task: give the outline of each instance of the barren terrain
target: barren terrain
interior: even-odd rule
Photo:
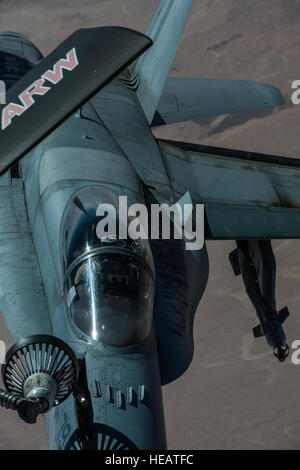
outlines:
[[[253,309],[243,290],[241,279],[233,276],[228,260],[228,254],[234,242],[209,242],[208,246],[210,261],[210,274],[209,283],[195,319],[195,355],[191,367],[180,379],[164,388],[164,399],[169,449],[300,449],[300,422],[299,367],[292,364],[290,358],[283,364],[277,362],[263,340],[254,340],[251,329],[257,322]],[[156,135],[167,138],[252,151],[296,157],[300,156],[300,107],[291,103],[291,83],[300,78],[299,58],[300,54],[300,0],[196,0],[170,74],[174,76],[242,79],[266,82],[279,87],[286,100],[286,105],[276,109],[232,115],[163,127],[155,131]],[[0,5],[0,30],[14,30],[26,34],[46,55],[77,28],[105,25],[124,25],[144,32],[159,0],[68,0],[1,0]],[[288,305],[291,315],[285,324],[289,343],[300,338],[299,294],[300,270],[299,241],[274,241],[278,270],[277,295],[279,307]],[[46,442],[42,417],[35,426],[23,424],[13,412],[0,409],[0,449],[46,449]],[[1,318],[0,323],[1,338],[13,343]]]

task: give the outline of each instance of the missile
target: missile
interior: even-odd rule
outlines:
[[[257,312],[260,322],[257,326],[253,328],[253,333],[255,338],[265,336],[267,343],[273,348],[273,352],[275,356],[281,362],[285,361],[289,353],[289,348],[286,342],[286,337],[282,325],[283,323],[289,315],[288,307],[285,307],[277,313],[276,309],[270,305],[264,304]]]

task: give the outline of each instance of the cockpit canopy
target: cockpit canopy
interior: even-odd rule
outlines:
[[[97,224],[102,218],[96,215],[99,204],[112,204],[117,208],[118,195],[112,191],[99,186],[89,186],[78,191],[73,195],[66,208],[63,220],[61,236],[62,243],[63,266],[65,278],[65,290],[66,306],[72,321],[76,327],[89,337],[108,345],[118,347],[128,346],[140,343],[146,340],[151,330],[154,289],[154,277],[151,251],[147,240],[138,240],[114,238],[105,238],[99,239],[97,235]]]

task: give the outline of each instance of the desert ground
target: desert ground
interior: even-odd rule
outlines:
[[[182,377],[164,388],[164,404],[169,449],[300,449],[300,366],[293,365],[289,357],[285,363],[277,362],[263,339],[254,339],[251,330],[257,323],[254,311],[244,291],[240,277],[234,277],[228,259],[228,254],[234,246],[234,242],[208,242],[210,274],[207,288],[196,315],[194,331],[195,353],[192,365]],[[300,0],[195,0],[182,40],[170,72],[170,76],[256,80],[274,85],[282,91],[287,104],[278,108],[205,119],[157,128],[154,133],[159,137],[297,158],[300,154],[300,107],[291,103],[291,83],[300,78],[299,58],[300,54]],[[64,0],[0,0],[0,30],[18,31],[26,35],[47,55],[64,39],[78,28],[111,25],[127,26],[144,32],[159,0]],[[291,313],[286,323],[286,332],[289,344],[300,338],[300,257],[299,242],[281,240],[273,243],[277,261],[277,301],[279,308],[287,305]],[[14,412],[0,409],[0,449],[47,449],[42,417],[35,425],[27,425],[19,420]],[[10,346],[13,342],[1,317],[0,324],[1,337]]]

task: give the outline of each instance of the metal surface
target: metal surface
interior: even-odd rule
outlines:
[[[279,90],[276,88],[266,84],[242,80],[224,80],[181,78],[169,77],[167,80],[157,107],[157,114],[152,125],[161,125],[198,119],[204,116],[222,115],[261,108],[280,105],[284,104],[284,100]]]
[[[25,398],[43,398],[47,400],[49,410],[54,405],[57,393],[57,384],[54,378],[48,373],[39,372],[28,377],[25,381],[23,386],[24,394]]]
[[[174,190],[180,197],[189,189],[194,203],[205,203],[206,221],[206,239],[261,239],[300,238],[300,194],[299,187],[300,167],[299,160],[255,154],[227,149],[220,149],[161,140],[159,144],[163,155],[166,162]]]
[[[154,44],[152,48],[139,59],[132,72],[132,78],[134,81],[136,76],[138,77],[137,94],[146,117],[149,123],[151,123],[173,60],[194,0],[177,1],[171,0],[163,0],[159,4],[146,32],[146,35],[152,39]]]
[[[1,310],[9,330],[15,341],[33,334],[51,334],[51,327],[47,301],[44,287],[40,272],[30,227],[28,221],[23,184],[21,178],[13,178],[9,172],[0,178],[0,255],[1,259],[0,268],[0,300]]]
[[[103,87],[151,45],[151,41],[142,34],[124,28],[109,27],[86,30],[80,30],[75,33],[47,57],[42,60],[7,92],[7,106],[1,105],[0,109],[2,116],[2,128],[0,132],[0,175],[39,142],[92,96]],[[71,71],[69,62],[69,72],[58,78],[57,64],[64,59],[66,65],[67,54],[72,54],[73,58],[67,59],[73,63]],[[27,91],[38,85],[38,89],[35,94],[42,95],[36,102]],[[48,86],[44,86],[45,79],[43,75],[54,73],[54,80],[46,79]],[[26,96],[21,105],[18,97],[24,92]],[[5,114],[8,118],[4,128]],[[14,109],[10,109],[11,102]],[[19,110],[15,110],[17,104]]]
[[[46,398],[50,404],[57,405],[66,399],[72,391],[72,386],[76,382],[78,374],[78,367],[77,360],[73,352],[67,344],[57,338],[47,335],[34,335],[28,338],[24,338],[15,344],[6,354],[6,362],[2,367],[2,377],[7,390],[18,396],[23,397],[36,398],[37,388],[42,387],[42,398]],[[48,375],[54,380],[46,379]]]

